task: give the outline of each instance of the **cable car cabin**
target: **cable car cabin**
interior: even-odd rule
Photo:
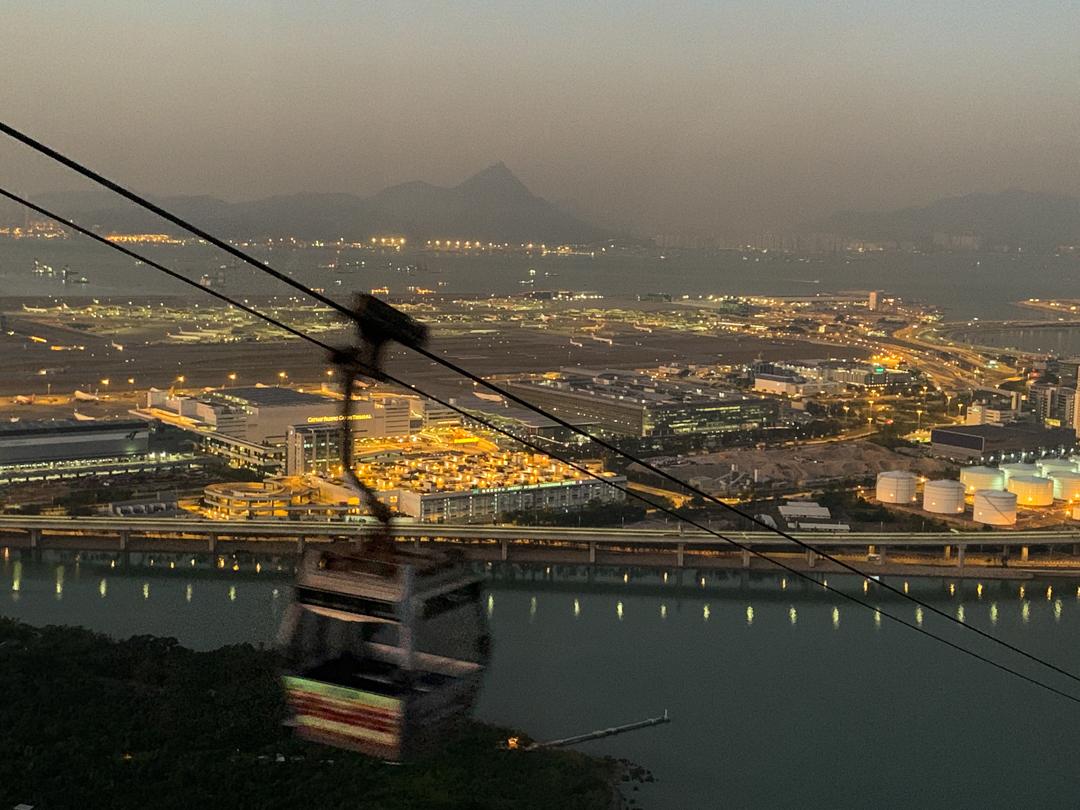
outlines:
[[[307,551],[301,562],[294,602],[286,614],[281,633],[287,663],[283,684],[298,734],[309,740],[356,751],[385,760],[399,761],[433,749],[442,737],[469,714],[480,687],[491,643],[481,602],[481,580],[459,553],[421,554],[395,550],[373,556],[362,556],[344,549]]]

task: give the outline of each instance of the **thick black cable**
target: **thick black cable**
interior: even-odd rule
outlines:
[[[483,378],[419,345],[411,348],[422,356],[546,418],[605,449],[680,487],[701,497],[802,548],[815,554],[856,575],[866,578],[866,574],[843,560],[764,522],[644,461],[610,443]],[[0,131],[145,208],[238,258],[348,317],[352,314],[346,307],[283,274],[192,224],[27,135],[0,121]],[[878,579],[874,579],[876,586],[923,607],[942,618],[981,636],[1019,655],[1044,666],[1078,683],[1080,677],[978,628],[972,626]]]
[[[334,309],[347,317],[350,313],[348,308],[279,272],[215,236],[159,206],[146,198],[116,183],[26,134],[0,121],[0,132],[5,134],[100,185],[118,194],[228,253],[234,257],[249,264],[282,282]]]
[[[929,631],[842,590],[830,589],[810,575],[773,558],[764,553],[725,536],[669,507],[654,502],[641,494],[619,484],[581,464],[569,459],[560,459],[561,462],[621,492],[760,558],[792,575],[829,590],[850,601],[988,665],[1068,700],[1080,703],[1080,698],[1076,697]],[[329,345],[227,295],[204,286],[148,258],[56,214],[0,188],[0,194],[74,230],[218,299],[330,352],[335,351]],[[388,381],[429,399],[529,448],[553,456],[549,449],[480,418],[455,404],[428,393],[414,385],[383,372]]]

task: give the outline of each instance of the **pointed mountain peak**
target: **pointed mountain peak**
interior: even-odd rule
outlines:
[[[504,163],[500,161],[478,172],[464,181],[457,187],[457,191],[468,192],[474,192],[481,191],[485,193],[500,192],[504,194],[510,192],[524,195],[533,196],[523,184]]]

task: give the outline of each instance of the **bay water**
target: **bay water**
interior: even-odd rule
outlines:
[[[769,574],[683,573],[642,569],[522,568],[490,568],[484,598],[494,638],[493,659],[476,714],[480,719],[521,729],[542,741],[671,713],[672,723],[581,745],[589,753],[627,758],[649,769],[658,781],[628,794],[640,807],[697,810],[720,808],[944,808],[1075,806],[1080,784],[1072,746],[1080,705],[1034,687],[888,620],[889,612],[1078,695],[1078,686],[1000,651],[898,598],[881,594],[858,578],[829,578],[828,588]],[[4,554],[0,571],[0,613],[36,625],[77,624],[120,638],[141,634],[172,636],[196,650],[243,642],[271,644],[290,593],[291,562],[271,559],[239,561],[236,568],[208,569],[181,555],[137,558],[126,568],[112,558],[47,553],[36,561],[13,550]],[[931,605],[1074,672],[1080,670],[1080,580],[988,582],[942,579],[906,582],[910,592]],[[848,603],[840,590],[868,599],[881,613]]]

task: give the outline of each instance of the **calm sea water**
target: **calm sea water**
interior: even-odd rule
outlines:
[[[1058,356],[1073,356],[1080,355],[1080,322],[1070,325],[1021,328],[1015,329],[975,328],[959,333],[962,339],[981,345],[999,347],[1003,349],[1052,354]]]
[[[381,255],[365,251],[251,249],[254,256],[306,284],[324,288],[329,295],[345,297],[351,292],[386,287],[393,293],[405,293],[408,287],[421,287],[445,293],[516,293],[532,289],[592,290],[607,296],[624,296],[656,291],[679,295],[810,295],[832,291],[884,289],[903,298],[937,304],[953,318],[1005,318],[1019,315],[1012,303],[1030,297],[1080,297],[1080,258],[1023,255],[979,256],[961,253],[844,255],[805,259],[769,254],[746,257],[734,252],[678,254],[665,258],[553,256],[531,258],[498,256],[460,257],[445,255]],[[0,240],[0,296],[146,296],[185,294],[191,289],[98,244],[77,236],[69,240]],[[227,257],[207,245],[138,247],[138,251],[196,280],[204,274],[223,275],[225,292],[242,295],[290,294],[290,289],[246,267],[234,267]],[[64,284],[60,277],[40,277],[33,273],[35,259],[60,271],[66,266],[89,281],[84,285]]]
[[[581,746],[586,751],[629,758],[650,768],[659,782],[633,795],[644,808],[682,810],[725,808],[882,808],[1073,807],[1080,789],[1073,748],[1080,707],[1018,681],[842,600],[834,589],[851,587],[861,594],[861,581],[830,580],[831,592],[770,576],[709,575],[703,588],[695,578],[681,591],[657,572],[607,571],[590,585],[577,570],[516,569],[489,582],[487,601],[495,640],[494,658],[477,713],[483,719],[524,729],[539,739],[549,739],[634,721],[669,710],[673,723]],[[35,624],[79,624],[120,637],[141,633],[173,636],[202,650],[237,641],[270,643],[289,592],[289,579],[266,563],[262,571],[212,572],[162,568],[164,560],[123,571],[69,557],[19,562],[13,553],[0,565],[0,613]],[[1080,672],[1080,581],[1020,583],[911,581],[910,588],[935,606],[1072,670]],[[985,651],[987,647],[923,616],[925,626]],[[894,600],[876,599],[882,609],[915,619],[914,608]]]

